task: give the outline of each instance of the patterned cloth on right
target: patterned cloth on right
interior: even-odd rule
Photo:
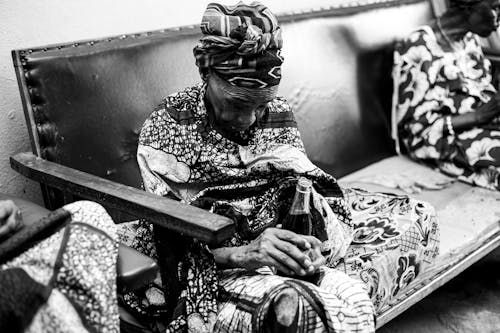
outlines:
[[[428,203],[407,197],[409,196],[368,192],[360,189],[347,188],[343,190],[351,209],[354,225],[354,237],[346,255],[336,267],[356,279],[363,281],[367,286],[377,314],[382,310],[397,302],[399,298],[408,291],[406,287],[418,278],[421,273],[433,263],[439,254],[439,227],[434,208]]]
[[[393,78],[394,82],[393,111],[393,138],[405,149],[411,157],[431,164],[443,172],[466,182],[493,190],[500,190],[500,116],[488,123],[459,133],[450,132],[446,122],[446,117],[474,112],[480,106],[488,102],[497,92],[492,83],[491,64],[485,57],[481,48],[478,36],[470,32],[465,35],[455,51],[446,51],[440,46],[432,29],[427,25],[415,31],[396,48],[394,56]]]

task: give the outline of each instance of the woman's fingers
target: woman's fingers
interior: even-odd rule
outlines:
[[[271,248],[268,252],[269,256],[280,265],[278,268],[283,267],[289,271],[293,271],[295,274],[303,276],[307,274],[307,270],[302,267],[302,265],[289,255],[287,253],[283,252],[276,248]]]
[[[316,248],[320,249],[322,243],[319,239],[314,236],[310,235],[302,235],[308,242],[311,246],[312,248]]]
[[[310,257],[312,261],[312,265],[314,266],[314,270],[315,272],[318,268],[326,263],[326,259],[322,254],[319,248],[315,248],[310,251],[309,256]]]
[[[306,272],[310,270],[312,265],[311,259],[302,251],[298,247],[291,243],[284,241],[278,240],[275,245],[275,246],[279,251],[288,256],[292,259],[299,264],[300,268]]]
[[[281,240],[289,242],[302,249],[310,249],[311,245],[303,235],[300,235],[291,231],[283,229],[277,229],[273,228],[273,234],[278,238]]]
[[[313,272],[317,271],[318,268],[326,263],[326,259],[321,252],[321,246],[322,244],[320,240],[313,236],[305,236],[308,240],[312,246],[310,250],[308,252],[308,256],[311,260],[312,261],[311,265],[315,268],[311,271]]]
[[[285,265],[280,262],[281,261],[276,260],[272,257],[270,257],[269,260],[268,265],[274,267],[279,271],[285,274],[286,275],[291,276],[296,275],[295,271],[291,269]]]
[[[309,274],[314,273],[320,265],[324,264],[325,260],[321,253],[321,243],[316,237],[297,234],[288,230],[273,228],[269,228],[264,231],[255,245],[260,254],[257,257],[262,265],[270,265],[288,274],[295,274],[303,276]],[[310,257],[311,252],[313,255]]]
[[[321,241],[315,237],[310,235],[300,235],[292,233],[294,235],[286,235],[285,240],[287,236],[294,237],[298,237],[304,240],[295,242],[298,248],[292,245],[285,245],[285,247],[280,247],[280,250],[293,256],[295,260],[302,264],[303,269],[307,272],[305,274],[314,272],[327,261],[321,253]],[[294,250],[290,249],[292,248],[297,248]],[[306,244],[307,246],[302,245]]]
[[[261,246],[267,254],[282,265],[300,275],[305,275],[311,264],[310,259],[299,249],[297,245],[307,249],[311,248],[310,244],[303,236],[287,230],[273,228],[269,228],[264,231],[262,235]]]

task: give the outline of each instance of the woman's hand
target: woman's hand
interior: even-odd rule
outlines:
[[[9,200],[2,200],[0,203],[0,239],[9,234],[21,228],[22,226],[22,218],[21,213],[17,206],[15,205],[13,201]]]
[[[311,244],[311,248],[309,250],[307,255],[308,255],[312,262],[312,266],[314,267],[314,271],[312,273],[316,272],[319,268],[320,266],[325,265],[326,261],[326,258],[322,255],[321,250],[321,243],[316,237],[312,236],[301,236],[304,237]]]
[[[314,273],[325,261],[320,251],[320,241],[312,236],[308,236],[300,235],[290,231],[277,228],[268,228],[261,233],[256,239],[249,244],[241,247],[216,249],[212,251],[218,264],[227,267],[238,267],[251,270],[266,266],[274,267],[278,270],[287,275],[297,275],[304,276]]]

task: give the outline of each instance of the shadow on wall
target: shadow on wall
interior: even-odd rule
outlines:
[[[297,119],[308,155],[315,164],[336,177],[340,177],[381,159],[394,154],[390,131],[389,119],[392,89],[391,73],[392,61],[392,52],[386,42],[382,43],[381,36],[367,36],[358,33],[359,27],[353,18],[328,18],[324,20],[308,20],[286,27],[287,38],[282,90],[289,99],[296,112]],[[308,38],[300,38],[302,34]]]
[[[360,101],[361,119],[361,129],[372,137],[377,137],[377,150],[395,153],[394,141],[391,138],[391,116],[393,85],[392,72],[393,62],[394,42],[381,47],[380,49],[364,51],[360,52],[357,59],[357,75],[358,89],[361,97]]]

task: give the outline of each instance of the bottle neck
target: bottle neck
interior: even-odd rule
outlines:
[[[295,215],[308,214],[310,213],[310,193],[311,195],[310,189],[301,189],[297,188],[290,211],[289,211],[291,215]]]

